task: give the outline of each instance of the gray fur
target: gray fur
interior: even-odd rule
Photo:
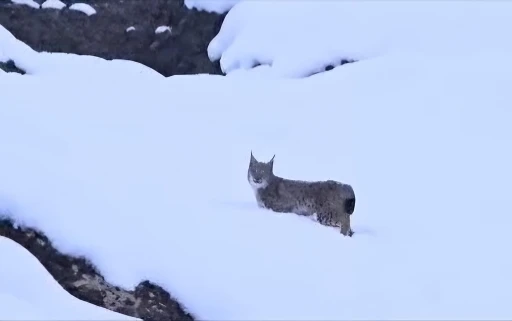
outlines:
[[[284,179],[273,174],[274,155],[270,161],[266,163],[257,161],[251,151],[251,157],[247,177],[249,184],[253,187],[256,197],[259,206],[276,212],[287,213],[293,213],[305,216],[312,216],[316,214],[318,222],[323,225],[339,227],[342,234],[346,236],[352,236],[353,232],[350,225],[350,218],[355,206],[355,193],[350,185],[331,180],[316,182],[310,182]]]

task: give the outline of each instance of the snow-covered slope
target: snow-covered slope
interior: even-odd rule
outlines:
[[[338,1],[320,0],[316,1],[243,1],[234,7],[227,15],[219,33],[211,42],[208,49],[211,59],[220,59],[222,70],[227,73],[237,70],[251,68],[257,65],[272,65],[271,72],[280,76],[303,77],[323,70],[328,65],[338,65],[342,59],[362,60],[397,53],[431,53],[456,55],[474,51],[487,53],[490,58],[494,52],[512,52],[512,46],[508,40],[512,17],[512,2],[502,1]],[[196,0],[198,6],[210,1]]]
[[[508,145],[511,95],[508,89],[512,67],[505,57],[496,57],[494,64],[467,66],[475,57],[429,59],[382,59],[358,63],[303,81],[239,81],[216,77],[176,77],[151,82],[128,79],[107,85],[100,77],[86,80],[52,79],[50,88],[48,78],[0,76],[4,105],[0,112],[0,155],[4,169],[0,194],[9,201],[3,204],[15,217],[48,233],[61,250],[90,257],[108,279],[128,287],[148,277],[173,292],[192,311],[205,319],[308,318],[494,318],[510,316],[508,297],[510,261],[506,255],[510,208],[507,185],[511,178]],[[276,153],[276,174],[299,179],[338,179],[353,184],[359,199],[353,221],[356,234],[353,239],[342,238],[337,231],[292,215],[279,215],[258,209],[245,177],[251,148],[262,160]]]
[[[512,220],[508,185],[512,178],[512,155],[508,149],[512,117],[512,66],[507,45],[489,41],[464,49],[387,51],[375,56],[361,49],[367,59],[305,79],[258,78],[242,71],[239,77],[199,76],[162,78],[124,73],[116,77],[108,63],[95,67],[95,73],[53,73],[47,62],[36,54],[25,62],[33,68],[29,76],[0,75],[3,106],[0,110],[0,157],[3,170],[0,176],[0,209],[8,210],[19,221],[45,231],[61,251],[89,257],[108,280],[130,288],[146,277],[164,286],[201,319],[230,320],[281,319],[509,319],[512,313],[509,301],[512,261],[506,254],[512,238],[508,232]],[[336,179],[353,185],[358,200],[353,218],[354,238],[343,238],[336,229],[321,226],[305,218],[258,209],[246,177],[250,149],[263,161],[275,154],[275,174],[295,179],[312,180]],[[66,62],[66,71],[87,69],[93,59],[74,57]],[[293,64],[295,74],[310,71],[310,65]],[[273,76],[287,74],[275,64],[268,69]],[[497,9],[497,18],[510,12]],[[249,45],[256,37],[239,40]],[[246,59],[240,51],[233,59]],[[299,47],[291,37],[289,45]],[[322,45],[313,40],[311,47]]]
[[[13,241],[0,236],[0,255],[2,259],[0,265],[0,320],[137,320],[132,318],[107,310],[79,300],[66,292],[28,251]]]

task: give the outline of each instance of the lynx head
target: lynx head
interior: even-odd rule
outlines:
[[[268,163],[262,162],[257,161],[253,155],[251,150],[251,155],[249,167],[248,172],[248,180],[251,186],[256,189],[262,188],[266,187],[273,176],[274,176],[273,171],[273,165],[275,154],[272,158]]]

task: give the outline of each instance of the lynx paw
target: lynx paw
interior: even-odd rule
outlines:
[[[340,229],[342,230],[340,231],[342,235],[352,237],[352,236],[354,233],[352,229],[347,230],[349,231],[344,231],[344,229]]]

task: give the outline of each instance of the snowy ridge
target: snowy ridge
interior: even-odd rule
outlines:
[[[15,242],[0,236],[0,251],[2,258],[0,265],[0,299],[2,303],[2,309],[0,309],[0,319],[5,320],[107,320],[137,320],[79,300],[68,293],[60,286],[32,254]]]
[[[223,71],[229,73],[240,68],[247,69],[257,64],[272,64],[272,71],[281,76],[292,77],[304,77],[323,70],[326,65],[337,65],[342,59],[361,60],[393,53],[416,52],[422,53],[435,52],[442,54],[473,52],[483,48],[512,53],[512,47],[508,41],[508,32],[512,18],[512,3],[504,1],[491,2],[475,1],[458,2],[428,1],[421,2],[415,1],[378,2],[370,1],[301,1],[297,2],[283,1],[270,4],[265,1],[242,1],[229,11],[219,33],[209,45],[208,52],[211,59],[219,60]]]

